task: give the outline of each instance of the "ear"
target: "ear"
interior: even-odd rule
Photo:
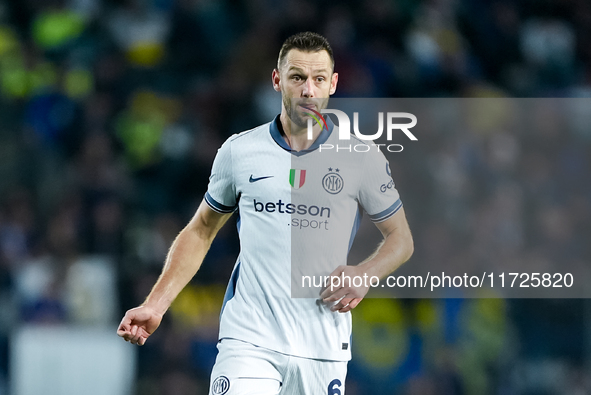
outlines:
[[[281,91],[280,80],[280,74],[278,70],[279,69],[274,69],[272,73],[272,81],[273,87],[275,91],[279,92]]]
[[[331,84],[329,93],[332,95],[335,93],[337,85],[338,79],[338,73],[333,73],[331,79]]]

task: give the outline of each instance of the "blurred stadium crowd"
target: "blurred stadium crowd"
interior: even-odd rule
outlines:
[[[591,93],[591,3],[585,0],[370,0],[364,1],[272,0],[5,0],[0,3],[0,395],[7,392],[10,334],[22,324],[56,324],[107,326],[113,330],[125,310],[142,302],[160,271],[168,247],[195,210],[207,187],[210,166],[217,149],[227,136],[269,121],[280,109],[280,96],[271,89],[270,77],[282,40],[297,31],[312,30],[325,35],[333,45],[339,77],[338,97],[588,97]],[[490,134],[458,143],[454,134],[392,165],[415,238],[416,252],[412,260],[469,261],[485,259],[574,260],[591,262],[591,134],[552,129],[541,114],[540,134]],[[347,393],[448,394],[591,394],[589,304],[586,300],[536,300],[468,299],[426,300],[366,299],[354,313],[354,360],[350,364]],[[176,301],[161,328],[139,352],[136,393],[146,395],[205,394],[216,351],[217,320],[225,287],[239,249],[235,229],[227,225],[217,238],[199,274]]]

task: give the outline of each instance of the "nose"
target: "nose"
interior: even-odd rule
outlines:
[[[304,84],[302,93],[302,97],[309,98],[313,97],[314,95],[314,84],[312,79],[311,78],[307,78]]]

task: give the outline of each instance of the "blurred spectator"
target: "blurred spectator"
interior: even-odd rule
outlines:
[[[152,67],[160,63],[165,55],[165,43],[171,30],[169,13],[150,5],[149,1],[135,0],[127,0],[123,7],[117,8],[108,19],[108,28],[114,41],[125,54],[128,61],[133,65],[145,67]]]
[[[525,60],[531,64],[538,78],[537,83],[547,85],[562,86],[572,82],[575,50],[576,45],[574,32],[568,22],[552,19],[531,19],[524,23],[521,30],[521,47]]]

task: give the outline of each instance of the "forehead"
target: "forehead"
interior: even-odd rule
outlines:
[[[332,62],[328,53],[326,50],[314,51],[316,52],[302,51],[297,49],[293,49],[288,52],[285,58],[284,70],[288,70],[293,67],[304,69],[318,70],[325,69],[331,72],[332,68]]]

